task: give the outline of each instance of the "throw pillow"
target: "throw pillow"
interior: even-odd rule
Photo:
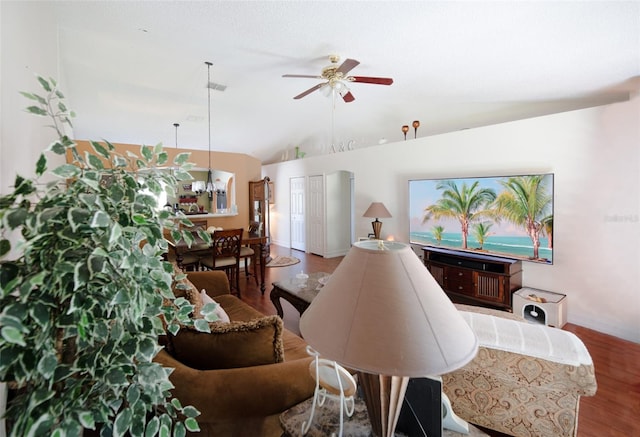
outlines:
[[[207,295],[205,289],[202,289],[200,295],[201,293],[201,298],[203,306],[212,303],[217,305],[215,310],[215,314],[218,319],[216,322],[220,323],[229,323],[230,319],[228,315],[225,311],[220,304],[219,304],[212,298]],[[196,317],[201,317],[203,316],[199,313],[194,315]]]
[[[236,322],[224,323],[214,322],[209,324],[211,332],[207,333],[188,328],[181,328],[176,336],[168,335],[171,345],[170,349],[177,360],[190,367],[200,370],[223,369],[244,367],[276,363],[284,361],[284,349],[282,337],[283,327],[282,321],[279,316],[271,315],[245,322]]]

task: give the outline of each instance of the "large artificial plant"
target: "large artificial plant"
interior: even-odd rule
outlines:
[[[21,93],[33,102],[27,112],[51,118],[59,138],[37,160],[34,178],[16,177],[13,191],[0,197],[0,381],[7,381],[13,389],[6,414],[12,436],[77,436],[87,429],[99,429],[102,435],[163,436],[181,436],[198,429],[196,409],[171,398],[170,370],[152,361],[160,348],[157,341],[167,328],[175,334],[181,324],[190,324],[188,316],[193,308],[183,299],[175,299],[171,285],[176,278],[171,265],[163,260],[168,248],[164,233],[165,229],[176,239],[193,239],[179,231],[173,212],[158,210],[155,196],[175,186],[177,180],[189,178],[188,154],[179,154],[173,161],[173,171],[160,171],[169,161],[161,146],[141,147],[139,156],[133,153],[119,154],[110,142],[90,142],[93,151],[81,153],[73,142],[63,131],[73,115],[67,108],[54,80],[37,77],[45,93]],[[47,171],[48,153],[66,156],[66,163],[50,171],[58,179],[45,185],[38,182]],[[202,309],[206,319],[212,319],[213,307]]]

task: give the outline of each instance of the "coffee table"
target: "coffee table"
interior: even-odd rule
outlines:
[[[282,318],[284,314],[280,299],[281,298],[292,304],[298,311],[301,316],[321,289],[323,285],[318,281],[331,275],[324,272],[309,273],[305,284],[301,284],[301,280],[294,276],[281,281],[273,282],[273,288],[270,294],[270,298],[276,309],[278,315]]]

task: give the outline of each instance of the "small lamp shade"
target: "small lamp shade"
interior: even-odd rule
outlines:
[[[387,209],[382,202],[372,202],[368,208],[363,215],[363,217],[374,218],[391,218],[392,216],[390,212]]]

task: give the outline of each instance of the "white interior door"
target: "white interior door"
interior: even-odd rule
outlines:
[[[290,210],[291,248],[297,250],[306,251],[305,220],[305,177],[290,178]]]
[[[322,175],[309,176],[308,182],[307,203],[308,201],[307,209],[308,235],[307,248],[308,252],[324,256],[324,227],[325,229],[324,220],[324,179]]]

